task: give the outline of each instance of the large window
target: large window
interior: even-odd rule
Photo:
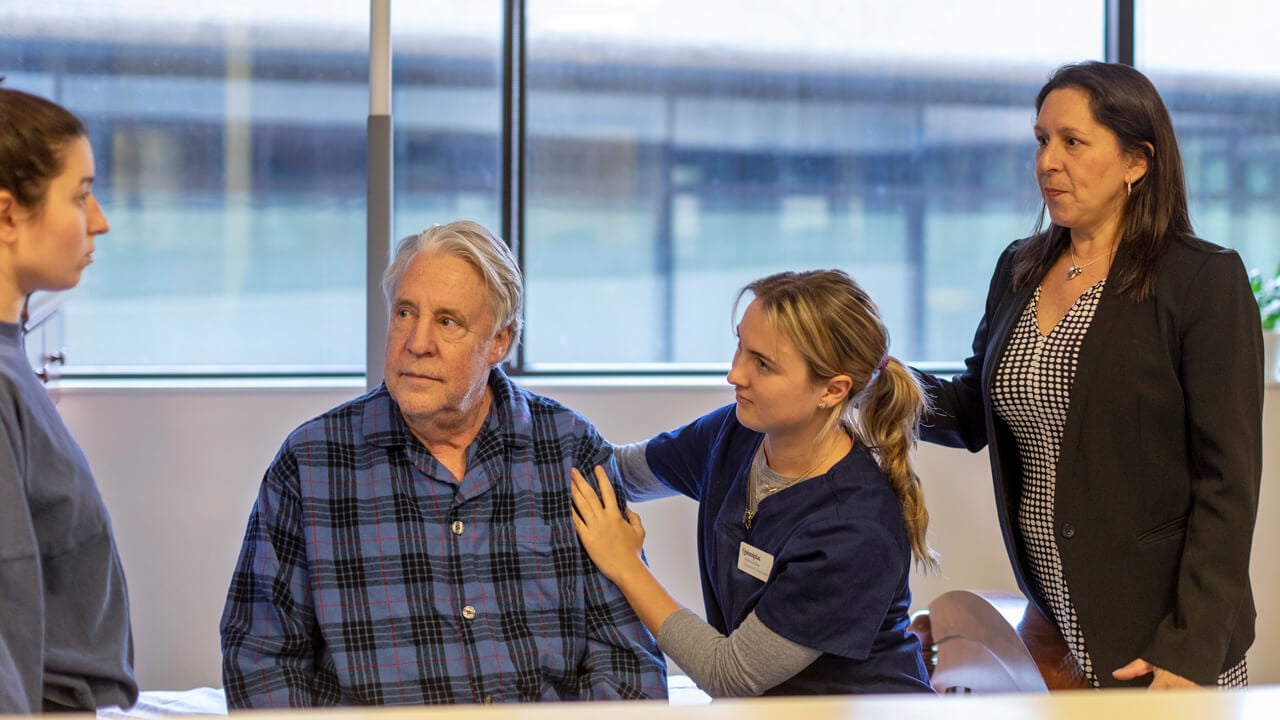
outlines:
[[[503,167],[502,163],[503,71],[502,64],[503,2],[459,2],[452,0],[392,2],[394,157],[394,231],[397,237],[422,231],[430,225],[462,218],[475,220],[500,233],[502,218]]]
[[[96,189],[112,228],[99,242],[94,263],[64,306],[70,368],[116,373],[144,365],[151,372],[354,368],[362,362],[364,289],[363,262],[368,9],[352,2],[255,2],[192,3],[139,0],[97,4],[67,0],[9,3],[0,15],[0,69],[9,84],[53,98],[77,112],[88,125],[97,163]]]
[[[1237,249],[1248,266],[1272,274],[1280,263],[1280,63],[1276,63],[1275,30],[1280,27],[1280,5],[1252,0],[1219,0],[1208,4],[1184,0],[1140,1],[1137,6],[1136,65],[1150,76],[1163,95],[1173,117],[1186,168],[1192,219],[1196,232],[1208,240]]]
[[[528,122],[525,242],[529,330],[523,359],[533,369],[649,363],[663,368],[728,362],[733,346],[730,312],[735,293],[746,281],[775,271],[835,267],[847,270],[874,294],[894,336],[894,353],[919,360],[955,361],[968,345],[998,250],[1032,229],[1039,204],[1032,175],[1034,95],[1050,70],[1062,61],[1102,56],[1103,3],[1063,9],[1019,0],[958,2],[853,0],[799,0],[783,3],[659,0],[641,3],[532,0],[528,1]]]
[[[1109,1],[1063,7],[1013,0],[794,0],[784,3],[744,3],[739,0],[525,0],[523,45],[504,45],[505,1],[401,0],[392,3],[395,237],[464,216],[499,230],[516,227],[527,284],[527,328],[520,371],[722,368],[732,353],[730,306],[741,284],[778,269],[845,268],[875,294],[893,335],[895,353],[911,360],[955,365],[966,351],[998,250],[1032,229],[1040,206],[1032,174],[1033,96],[1050,71],[1062,62],[1103,57]],[[0,3],[0,71],[11,84],[61,101],[87,120],[99,165],[98,190],[113,228],[65,309],[71,373],[361,373],[364,354],[369,5],[363,0],[227,0],[219,3],[43,1]],[[1251,266],[1273,268],[1280,259],[1280,72],[1268,53],[1277,11],[1259,0],[1137,3],[1136,64],[1152,76],[1173,110],[1188,169],[1193,217],[1202,236],[1239,248]],[[507,95],[519,103],[525,125],[509,135]],[[521,163],[503,163],[514,147]]]

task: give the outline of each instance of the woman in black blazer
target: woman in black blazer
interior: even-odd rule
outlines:
[[[1255,613],[1249,579],[1249,560],[1261,472],[1262,351],[1259,317],[1241,260],[1234,252],[1193,237],[1181,161],[1168,111],[1148,79],[1129,66],[1091,62],[1059,68],[1036,97],[1036,176],[1050,221],[1048,229],[1010,245],[998,262],[965,372],[949,380],[923,377],[937,402],[920,435],[924,440],[977,451],[989,445],[1001,531],[1020,587],[1056,623],[1091,685],[1247,685],[1246,650],[1253,641]]]

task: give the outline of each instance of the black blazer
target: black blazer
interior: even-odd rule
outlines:
[[[1088,333],[1083,340],[1061,446],[1055,493],[1055,531],[1065,575],[1096,674],[1103,685],[1121,685],[1110,673],[1138,657],[1201,684],[1213,684],[1220,672],[1239,662],[1254,639],[1255,611],[1249,578],[1249,562],[1261,474],[1263,373],[1260,319],[1241,260],[1235,252],[1192,237],[1170,237],[1159,267],[1154,297],[1141,303],[1117,294],[1115,277],[1128,258],[1122,243]],[[976,452],[989,444],[997,508],[1003,537],[1020,588],[1052,618],[1043,599],[1031,591],[1017,518],[1023,482],[1018,451],[1008,427],[993,412],[990,393],[995,370],[1016,322],[1036,287],[1012,288],[1012,256],[1023,240],[1011,244],[999,259],[965,372],[947,381],[921,374],[936,403],[921,429],[923,439]],[[1131,684],[1149,684],[1150,675]]]

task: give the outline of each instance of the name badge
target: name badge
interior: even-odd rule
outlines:
[[[774,560],[772,555],[743,541],[739,545],[738,566],[739,570],[763,582],[767,582],[770,576]]]

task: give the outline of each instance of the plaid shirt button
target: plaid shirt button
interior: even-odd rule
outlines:
[[[462,610],[462,615],[464,619],[469,620],[473,620],[476,616],[476,611],[473,606],[467,605]]]

